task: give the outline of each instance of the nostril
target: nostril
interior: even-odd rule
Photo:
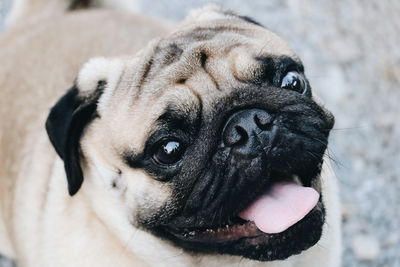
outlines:
[[[227,131],[224,137],[224,143],[228,146],[242,145],[243,144],[248,141],[248,135],[246,130],[240,126],[239,125],[237,125],[230,129],[230,131]]]
[[[264,131],[268,131],[271,130],[273,123],[273,118],[267,113],[256,113],[254,116],[254,120],[256,124],[258,127],[259,128]]]
[[[235,126],[235,129],[238,134],[240,137],[240,138],[236,143],[236,145],[241,145],[247,142],[248,138],[249,138],[248,134],[246,130],[240,126]]]

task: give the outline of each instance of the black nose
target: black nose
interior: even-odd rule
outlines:
[[[245,154],[250,154],[262,146],[263,146],[272,139],[273,117],[271,114],[264,110],[258,109],[246,109],[238,112],[232,115],[227,121],[222,133],[223,137],[223,141],[226,146],[234,148]]]

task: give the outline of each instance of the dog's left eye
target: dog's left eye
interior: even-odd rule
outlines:
[[[299,73],[295,71],[289,71],[283,78],[281,84],[281,88],[283,88],[291,90],[298,92],[302,94],[305,94],[307,90],[307,86],[304,76]]]
[[[184,152],[184,145],[177,141],[164,141],[158,145],[153,155],[153,159],[158,163],[164,165],[171,165],[177,162],[181,159]]]

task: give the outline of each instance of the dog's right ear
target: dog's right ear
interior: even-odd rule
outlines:
[[[67,178],[69,194],[72,196],[77,193],[83,183],[84,177],[81,165],[81,157],[80,140],[87,125],[98,116],[97,107],[99,100],[105,90],[110,90],[110,83],[113,88],[116,81],[120,74],[122,65],[120,61],[101,58],[96,58],[86,63],[79,74],[76,84],[63,95],[52,108],[46,122],[46,129],[50,140],[56,151],[63,161]]]
[[[97,102],[103,91],[106,82],[100,80],[96,90],[87,96],[80,96],[77,86],[71,88],[62,96],[51,110],[46,122],[46,129],[51,142],[59,156],[63,159],[68,182],[69,195],[73,196],[79,190],[83,182],[83,172],[80,163],[81,156],[80,149],[80,140],[85,128],[97,115]]]

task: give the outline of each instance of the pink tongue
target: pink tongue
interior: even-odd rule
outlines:
[[[246,220],[253,221],[260,230],[268,234],[280,233],[296,223],[306,216],[317,204],[319,197],[319,193],[311,187],[304,187],[294,183],[283,182],[275,184],[272,188],[239,214],[239,217]]]

